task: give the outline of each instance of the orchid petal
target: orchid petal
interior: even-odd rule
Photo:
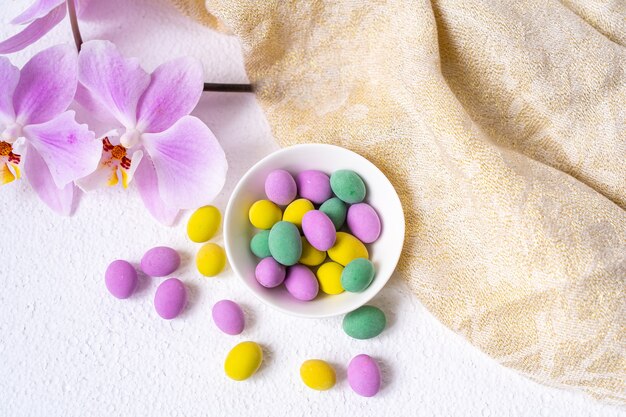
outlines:
[[[166,131],[159,133],[146,133],[142,135],[142,143],[153,161],[157,176],[160,195],[164,202],[168,205],[182,209],[195,208],[206,204],[215,198],[224,185],[227,166],[225,155],[217,140],[209,128],[197,118],[192,116],[185,116]]]
[[[77,120],[83,122],[88,122],[90,129],[95,132],[97,138],[103,138],[110,135],[119,136],[125,129],[119,121],[110,113],[108,109],[98,102],[86,88],[79,83],[77,87],[75,98],[76,101],[72,104],[72,108],[76,110],[77,114]]]
[[[115,166],[100,165],[95,171],[88,175],[75,181],[75,183],[82,191],[86,192],[90,192],[103,187],[107,185],[111,177],[116,174],[117,167]]]
[[[58,23],[62,21],[66,13],[66,9],[64,3],[55,8],[46,15],[33,21],[20,32],[13,36],[1,42],[0,43],[0,54],[7,54],[19,51],[34,43],[55,27]]]
[[[102,146],[101,142],[96,140],[93,132],[89,131],[86,125],[80,125],[74,120],[74,111],[68,111],[48,122],[36,125],[29,125],[24,128],[24,135],[27,139],[29,144],[36,149],[38,153],[48,166],[49,172],[58,188],[62,188],[69,183],[94,171],[100,159]]]
[[[138,110],[138,129],[144,132],[161,132],[172,126],[177,120],[191,112],[197,104],[203,89],[203,72],[201,64],[193,58],[186,57],[170,61],[160,65],[152,74],[150,84],[139,101]]]
[[[6,57],[0,57],[0,124],[5,125],[14,121],[15,117],[15,114],[12,101],[14,92],[20,77],[20,73],[18,68],[12,65]]]
[[[144,204],[154,218],[163,224],[169,226],[173,225],[180,210],[168,206],[160,197],[157,176],[153,163],[146,154],[137,168],[135,175],[135,181]]]
[[[53,9],[62,4],[65,3],[65,0],[37,0],[23,12],[12,20],[10,23],[16,25],[21,25],[25,24],[30,23],[36,19],[42,18],[50,13]]]
[[[42,123],[50,120],[64,112],[73,100],[75,94],[77,82],[77,55],[75,50],[68,45],[58,45],[42,51],[31,58],[21,70],[20,78],[14,93],[13,101],[17,122],[22,125]]]
[[[62,188],[57,187],[51,175],[47,164],[32,146],[28,146],[28,148],[24,163],[24,169],[25,175],[31,185],[41,200],[47,204],[52,209],[62,215],[69,215],[72,210],[72,206],[74,191],[74,186],[71,182]]]
[[[122,56],[115,45],[108,41],[97,40],[84,43],[79,58],[79,68],[78,75],[80,82],[90,93],[92,98],[102,106],[121,123],[127,128],[135,126],[136,122],[137,103],[150,82],[150,76],[140,66],[136,59],[127,59]]]

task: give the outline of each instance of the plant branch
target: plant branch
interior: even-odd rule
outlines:
[[[67,7],[70,20],[71,27],[77,50],[80,51],[82,43],[83,43],[82,38],[79,27],[77,18],[75,0],[66,0]]]

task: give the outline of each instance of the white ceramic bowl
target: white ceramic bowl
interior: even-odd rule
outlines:
[[[398,262],[404,241],[405,225],[403,210],[397,193],[385,175],[373,164],[363,157],[349,150],[337,146],[321,144],[305,144],[284,148],[269,155],[250,168],[235,187],[226,208],[224,224],[224,237],[226,250],[230,265],[243,282],[261,301],[286,313],[302,317],[317,318],[345,314],[365,304],[379,292],[390,278]],[[251,252],[249,246],[250,240],[257,231],[249,222],[248,211],[252,204],[259,199],[265,199],[264,184],[267,174],[276,169],[284,169],[295,175],[301,171],[312,169],[320,170],[328,174],[340,169],[350,169],[359,174],[366,184],[367,194],[365,201],[377,211],[381,219],[382,231],[378,240],[367,246],[376,270],[376,275],[371,285],[362,293],[351,293],[347,292],[337,295],[326,295],[320,292],[317,298],[307,302],[298,300],[291,296],[283,286],[271,289],[262,286],[255,280],[255,270],[258,260]]]

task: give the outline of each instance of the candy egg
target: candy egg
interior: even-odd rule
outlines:
[[[280,264],[272,257],[268,257],[261,260],[256,266],[255,273],[256,280],[263,286],[267,288],[273,288],[279,286],[285,280],[286,270],[284,266]]]
[[[188,236],[193,242],[200,243],[205,242],[212,238],[218,230],[221,219],[221,213],[216,207],[208,205],[197,209],[190,217],[187,224],[187,232]]]
[[[347,369],[347,377],[350,387],[359,395],[366,397],[371,397],[375,395],[379,392],[381,383],[381,373],[378,365],[374,359],[365,354],[361,354],[354,357],[350,362]]]
[[[331,248],[335,244],[336,233],[335,226],[326,214],[318,210],[313,210],[308,212],[303,216],[302,223],[302,230],[307,240],[312,246],[321,251],[325,251]]]
[[[321,391],[330,389],[336,384],[336,375],[334,369],[325,361],[318,359],[311,359],[302,363],[300,370],[300,376],[305,385],[312,389]]]
[[[381,231],[381,224],[379,216],[371,206],[365,203],[358,203],[350,206],[347,213],[347,224],[352,234],[364,243],[372,243],[376,241],[380,235]]]
[[[316,266],[322,263],[326,259],[326,255],[325,251],[321,251],[312,246],[306,239],[303,235],[301,238],[302,246],[302,254],[299,260],[299,263],[309,266]]]
[[[298,229],[294,224],[284,221],[280,221],[273,226],[270,232],[268,241],[270,253],[275,260],[284,265],[294,265],[299,259],[302,253],[302,248],[300,236]]]
[[[175,271],[180,266],[180,256],[175,250],[169,247],[160,246],[162,247],[155,247],[147,251],[142,258],[140,263],[142,271],[148,276],[157,277],[161,277],[169,275]]]
[[[333,197],[323,203],[318,209],[323,212],[330,218],[334,225],[336,230],[339,230],[343,226],[346,219],[346,215],[347,211],[346,204],[340,199],[336,197]]]
[[[308,200],[300,198],[294,201],[288,205],[285,209],[282,220],[287,221],[294,224],[298,227],[301,227],[302,223],[302,219],[305,214],[309,211],[314,210],[313,204]]]
[[[323,172],[316,170],[306,170],[297,174],[295,179],[300,196],[317,204],[321,204],[332,196],[332,194],[329,177]]]
[[[178,316],[184,309],[187,299],[186,289],[183,283],[176,278],[171,278],[162,282],[156,290],[154,301],[155,310],[163,319],[172,319]]]
[[[243,312],[240,306],[236,303],[230,300],[220,300],[212,307],[212,318],[218,328],[223,332],[230,335],[238,335],[243,331],[245,322]]]
[[[271,256],[269,249],[269,238],[270,230],[263,230],[252,237],[250,244],[250,249],[254,255],[260,258],[265,258]]]
[[[341,275],[344,267],[335,262],[326,262],[319,267],[316,273],[319,282],[320,290],[325,293],[331,295],[341,294],[344,290],[341,284]]]
[[[337,232],[335,244],[327,252],[329,257],[334,261],[344,266],[351,262],[353,259],[360,258],[369,258],[369,254],[367,249],[363,243],[353,236],[344,232]]]
[[[134,267],[128,262],[124,260],[114,260],[107,268],[105,272],[105,284],[109,292],[115,297],[119,299],[125,299],[131,296],[134,292],[138,283],[137,273]]]
[[[211,277],[218,275],[223,269],[226,263],[226,257],[224,249],[216,243],[207,243],[200,248],[196,255],[196,265],[199,272],[204,276]]]
[[[319,289],[318,281],[312,271],[307,267],[303,265],[294,265],[288,268],[284,283],[288,292],[298,300],[309,301],[313,299],[317,296]]]
[[[386,318],[384,313],[378,308],[373,306],[365,305],[349,313],[344,317],[342,325],[344,332],[355,339],[369,339],[378,336],[384,329],[386,325]]]
[[[358,174],[350,170],[338,170],[331,175],[330,182],[331,188],[335,195],[343,201],[350,204],[359,203],[365,198],[366,192],[365,184]]]
[[[263,355],[261,347],[256,343],[251,341],[247,341],[238,344],[230,350],[226,358],[224,368],[226,375],[230,378],[237,381],[242,381],[248,379],[257,371],[261,364],[263,359]]]
[[[276,223],[281,220],[282,214],[280,208],[272,202],[268,200],[258,200],[249,208],[249,219],[252,225],[257,228],[266,230],[271,228]]]
[[[297,194],[297,188],[295,180],[290,173],[284,170],[275,170],[268,175],[265,182],[265,192],[269,200],[279,205],[287,205],[294,200]]]
[[[375,270],[372,262],[364,258],[356,258],[346,265],[341,275],[341,285],[344,290],[351,292],[361,292],[368,288],[374,278]]]

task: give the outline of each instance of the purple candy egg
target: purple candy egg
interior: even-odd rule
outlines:
[[[350,206],[347,213],[347,224],[352,234],[364,243],[372,243],[377,240],[381,232],[381,222],[379,217],[375,210],[369,205],[365,203],[358,203]]]
[[[371,397],[377,394],[379,391],[381,383],[381,374],[378,365],[374,359],[365,354],[361,354],[354,357],[350,362],[347,369],[347,377],[349,384],[354,391],[358,394],[365,397]]]
[[[290,173],[284,170],[273,170],[267,177],[265,183],[265,192],[269,200],[279,205],[287,205],[295,199],[297,195],[297,188],[295,180]]]
[[[180,280],[176,278],[171,278],[162,282],[157,289],[154,300],[155,309],[160,316],[165,319],[172,319],[178,316],[183,310],[186,304],[187,298],[186,288]]]
[[[180,256],[175,250],[169,247],[160,246],[162,247],[155,247],[147,251],[141,259],[141,269],[146,275],[154,277],[161,277],[169,275],[175,271],[180,266]]]
[[[304,214],[302,221],[302,229],[305,237],[312,246],[321,251],[326,251],[334,245],[336,238],[336,229],[331,219],[324,213],[318,210],[313,210]]]
[[[105,274],[105,284],[109,292],[115,297],[119,299],[125,299],[131,296],[134,292],[137,286],[138,281],[137,277],[137,273],[134,267],[128,262],[124,260],[114,260],[107,268]]]
[[[333,196],[328,175],[320,171],[314,170],[301,171],[297,176],[295,180],[297,185],[298,192],[301,197],[309,200],[316,204],[321,204]]]
[[[273,288],[279,286],[285,280],[286,272],[285,267],[271,257],[268,257],[261,260],[257,265],[255,272],[255,276],[258,282],[263,286],[267,288]]]
[[[288,268],[286,277],[284,283],[287,290],[292,296],[299,300],[305,301],[309,301],[313,299],[317,296],[319,289],[319,285],[317,279],[311,270],[307,267],[303,265],[297,264]]]
[[[244,315],[242,310],[238,304],[230,300],[221,300],[214,305],[212,309],[212,318],[219,329],[223,332],[230,335],[238,335],[244,330]]]

